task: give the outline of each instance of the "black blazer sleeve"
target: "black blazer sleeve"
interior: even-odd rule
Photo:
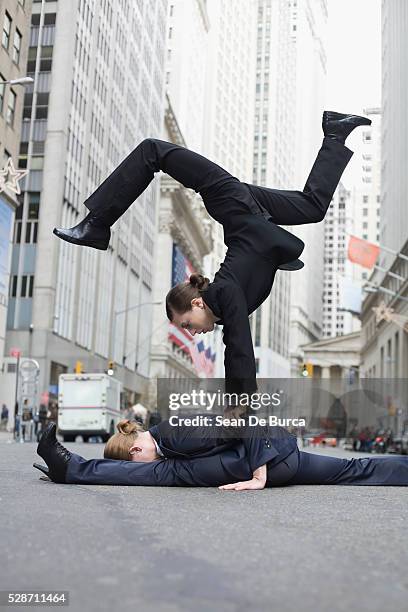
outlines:
[[[223,327],[223,341],[225,345],[225,355],[224,359],[225,373],[225,391],[232,393],[252,393],[257,391],[255,358],[248,314],[247,302],[243,291],[239,285],[231,282],[220,286],[218,293],[218,302],[222,313]]]
[[[159,445],[166,458],[178,458],[182,459],[210,457],[215,454],[219,454],[238,445],[244,448],[248,463],[252,471],[273,460],[278,461],[280,457],[284,458],[297,447],[297,438],[282,427],[256,426],[246,426],[226,429],[215,425],[206,427],[180,426],[171,426],[167,420],[149,429],[151,434]]]
[[[203,457],[218,453],[229,448],[235,444],[238,440],[223,435],[223,429],[214,425],[210,426],[198,426],[170,425],[169,420],[164,420],[157,425],[150,427],[149,431],[158,444],[163,453],[166,458],[182,458]],[[208,413],[203,416],[210,418],[212,417]]]

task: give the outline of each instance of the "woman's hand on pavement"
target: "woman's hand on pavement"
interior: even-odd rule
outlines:
[[[233,490],[237,491],[250,490],[262,490],[265,486],[265,482],[257,478],[250,479],[252,480],[223,485],[218,487],[221,490]]]

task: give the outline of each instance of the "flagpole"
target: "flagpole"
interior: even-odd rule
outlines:
[[[379,248],[390,253],[395,255],[400,258],[408,261],[408,256],[405,255],[398,251],[395,251],[384,246],[380,244],[379,243]]]
[[[390,276],[404,282],[407,280],[404,276],[403,278],[402,276],[390,271],[375,264],[373,267],[375,269],[385,273]]]
[[[370,286],[378,291],[380,291],[386,293],[404,301],[408,302],[408,298],[406,298],[402,296],[398,293],[381,286],[379,286],[369,281],[366,281],[366,284],[370,285]]]

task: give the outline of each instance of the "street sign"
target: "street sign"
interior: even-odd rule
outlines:
[[[24,359],[20,364],[20,373],[24,381],[35,381],[38,375],[39,371],[39,364],[35,360],[29,359]]]

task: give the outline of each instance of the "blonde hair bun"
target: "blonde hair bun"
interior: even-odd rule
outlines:
[[[129,419],[124,419],[120,421],[119,421],[116,426],[119,433],[127,435],[133,434],[141,429],[139,425],[139,424],[134,421],[130,421]]]

